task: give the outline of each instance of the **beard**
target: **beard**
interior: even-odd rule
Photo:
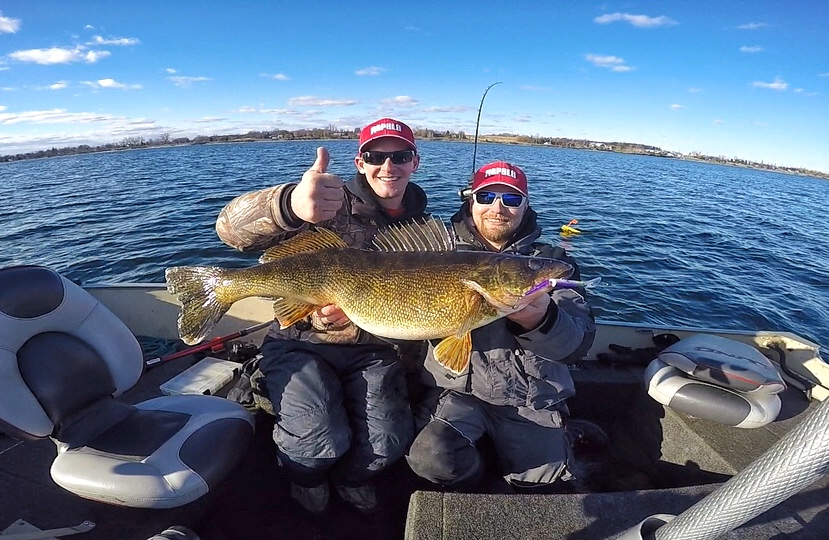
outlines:
[[[511,238],[518,224],[514,220],[490,221],[484,218],[478,227],[479,233],[487,240],[494,243],[501,243],[506,241]]]

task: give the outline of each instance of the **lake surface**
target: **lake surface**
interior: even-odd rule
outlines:
[[[529,177],[531,201],[544,226],[546,240],[563,246],[578,259],[584,279],[600,276],[603,282],[589,296],[599,319],[652,324],[687,325],[739,330],[778,330],[794,332],[829,348],[829,223],[826,206],[829,196],[829,181],[770,172],[651,157],[540,147],[478,144],[477,166],[502,158],[522,167]],[[49,266],[81,284],[108,282],[163,282],[164,268],[188,263],[238,267],[256,264],[257,255],[237,253],[220,242],[213,228],[220,209],[237,194],[299,179],[313,161],[318,142],[263,142],[147,149],[0,164],[0,265],[37,264]],[[420,144],[421,166],[414,178],[430,195],[430,211],[447,220],[459,205],[458,190],[466,186],[472,174],[473,144],[424,141]],[[357,141],[324,142],[332,154],[330,171],[349,179],[354,173],[353,156]],[[576,218],[582,235],[561,238],[558,227]]]

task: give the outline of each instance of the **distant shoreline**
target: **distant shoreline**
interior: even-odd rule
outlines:
[[[151,148],[254,142],[265,142],[357,140],[357,131],[309,130],[266,132],[252,132],[245,134],[230,135],[198,136],[194,138],[172,138],[165,134],[158,139],[128,138],[120,142],[96,146],[83,145],[0,156],[0,163],[65,156]],[[478,137],[478,143],[489,143],[574,149],[651,156],[783,173],[829,180],[829,173],[794,167],[785,167],[739,159],[703,155],[698,153],[685,154],[664,150],[660,148],[636,143],[610,142],[601,142],[579,139],[536,137],[508,134],[485,134]],[[464,133],[440,132],[420,129],[414,133],[418,140],[450,142],[473,142],[473,138]]]

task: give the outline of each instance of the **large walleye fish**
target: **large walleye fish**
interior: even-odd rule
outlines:
[[[257,266],[240,269],[184,266],[168,268],[165,274],[169,291],[177,296],[183,306],[177,324],[181,340],[191,345],[203,340],[233,303],[247,297],[275,298],[275,315],[282,328],[287,328],[326,304],[337,304],[353,323],[374,335],[390,339],[417,340],[443,338],[435,350],[436,361],[456,373],[463,372],[471,356],[471,331],[525,307],[539,295],[548,293],[557,279],[566,279],[574,271],[568,263],[557,260],[480,251],[456,251],[454,240],[441,220],[432,217],[424,222],[393,226],[375,236],[372,250],[351,248],[332,231],[322,228],[301,233],[265,252]]]

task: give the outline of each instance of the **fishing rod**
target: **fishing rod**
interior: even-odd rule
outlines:
[[[265,328],[271,325],[273,321],[267,321],[249,327],[225,336],[217,337],[210,340],[183,350],[160,357],[158,357],[145,361],[146,368],[150,369],[168,361],[184,357],[202,351],[218,347],[231,340],[239,338]]]
[[[472,175],[473,177],[476,170],[476,159],[478,138],[480,121],[484,101],[489,90],[497,84],[503,84],[499,81],[491,84],[487,87],[483,95],[478,109],[475,134],[473,148]],[[467,188],[458,191],[458,193],[462,201],[467,199],[471,193],[471,189],[467,187]]]

